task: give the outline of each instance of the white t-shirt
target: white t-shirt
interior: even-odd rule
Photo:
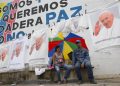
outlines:
[[[94,36],[93,38],[95,43],[96,43],[96,47],[98,47],[98,49],[101,48],[103,48],[115,45],[120,45],[120,19],[114,18],[113,24],[111,28],[108,29],[103,26],[100,31],[98,36]]]

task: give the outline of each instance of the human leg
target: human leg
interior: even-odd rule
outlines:
[[[55,66],[55,70],[57,75],[58,81],[61,81],[60,69],[60,67],[56,65]]]
[[[65,73],[65,74],[64,78],[65,82],[70,75],[71,69],[74,67],[71,65],[64,64],[64,69],[66,70]]]
[[[81,82],[82,78],[80,69],[80,65],[81,65],[78,61],[75,65],[75,69],[77,76],[78,80],[80,80]]]
[[[92,84],[96,84],[95,80],[94,79],[92,67],[90,61],[86,61],[88,62],[85,62],[85,66],[87,69],[88,77],[90,81]]]

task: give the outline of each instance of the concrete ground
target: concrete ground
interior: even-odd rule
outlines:
[[[66,84],[62,84],[58,85],[57,83],[49,83],[47,82],[39,84],[41,83],[38,84],[38,83],[22,84],[15,84],[17,85],[13,84],[5,85],[0,85],[1,86],[120,86],[120,78],[115,78],[113,79],[108,79],[96,80],[98,84],[91,84],[87,82],[86,82],[82,84],[78,84],[77,81],[73,82],[69,82]]]

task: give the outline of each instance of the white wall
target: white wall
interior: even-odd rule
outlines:
[[[85,2],[87,6],[87,10],[90,11],[100,8],[102,8],[102,7],[107,5],[108,4],[118,1],[119,0],[84,0],[84,4]]]
[[[83,35],[86,41],[88,47],[90,51],[91,60],[92,64],[95,68],[94,69],[94,74],[96,77],[97,78],[104,78],[119,77],[120,75],[120,46],[116,46],[110,47],[101,51],[95,52],[93,47],[94,47],[91,40],[89,30],[85,30],[84,33],[79,33]],[[116,1],[114,0],[86,0],[87,2],[87,11],[90,12],[94,11],[95,10],[103,7],[110,3],[112,3]]]

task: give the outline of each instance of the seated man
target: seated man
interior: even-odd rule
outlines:
[[[79,81],[80,85],[82,83],[82,79],[80,69],[80,67],[84,68],[85,66],[87,69],[88,77],[90,81],[90,83],[95,84],[96,84],[95,80],[94,79],[92,68],[89,55],[88,51],[86,49],[82,48],[80,40],[78,40],[77,39],[76,44],[78,48],[73,51],[72,58],[73,65],[75,68],[76,73],[78,78],[80,82]]]

